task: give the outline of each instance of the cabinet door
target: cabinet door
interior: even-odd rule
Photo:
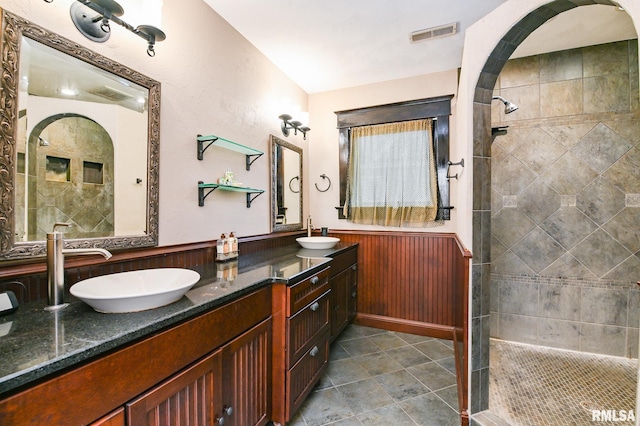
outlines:
[[[348,299],[350,287],[349,282],[350,270],[346,269],[334,276],[331,280],[331,336],[332,340],[336,338],[344,328],[346,326],[348,319]]]
[[[349,284],[350,288],[348,296],[348,315],[347,322],[351,322],[356,315],[357,311],[357,285],[358,277],[357,264],[353,264],[349,269]]]
[[[221,409],[224,414],[224,426],[245,426],[264,425],[268,423],[271,411],[271,318],[269,318],[227,344],[222,349],[223,388]]]
[[[222,404],[216,403],[221,391],[221,351],[218,350],[195,364],[172,377],[144,394],[126,406],[127,414],[127,424],[132,426],[165,424],[198,426],[211,425],[220,418],[220,413],[214,412],[215,408],[219,408]]]

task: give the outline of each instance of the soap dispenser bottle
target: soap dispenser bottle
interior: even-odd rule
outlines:
[[[231,232],[230,234],[229,241],[230,251],[233,253],[237,253],[238,251],[238,240],[235,236],[234,232]]]
[[[227,246],[227,239],[225,234],[221,234],[220,238],[217,240],[216,249],[216,260],[220,260],[224,258],[225,250]]]

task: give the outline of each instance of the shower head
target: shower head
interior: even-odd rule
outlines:
[[[507,100],[500,96],[493,96],[492,100],[499,100],[504,103],[505,107],[504,113],[507,114],[511,113],[517,110],[519,107],[515,104]]]

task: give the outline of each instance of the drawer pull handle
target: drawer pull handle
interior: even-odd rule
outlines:
[[[225,422],[225,421],[224,417],[218,417],[216,420],[216,424],[220,426],[223,426]]]
[[[354,272],[355,271],[357,270],[357,265],[352,265],[351,268]]]
[[[319,278],[316,276],[315,276],[311,278],[310,283],[315,285],[316,284],[319,282]]]
[[[314,346],[311,350],[309,354],[310,354],[310,356],[314,357],[318,354],[319,350],[317,346]]]
[[[354,290],[354,292],[352,292],[352,296],[354,299],[357,295],[357,294]]]
[[[319,304],[320,303],[317,302],[313,303],[310,307],[311,311],[315,311],[314,312],[318,310],[319,308]]]
[[[233,414],[233,408],[230,406],[223,408],[225,415],[230,416]]]

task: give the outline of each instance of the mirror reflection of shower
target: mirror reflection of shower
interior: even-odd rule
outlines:
[[[515,104],[511,102],[500,96],[493,96],[492,100],[500,100],[505,106],[504,114],[509,114],[517,110],[519,107]]]

